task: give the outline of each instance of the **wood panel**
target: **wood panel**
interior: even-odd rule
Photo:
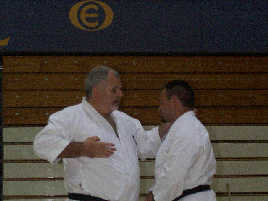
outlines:
[[[268,86],[268,73],[243,74],[235,73],[223,73],[219,74],[203,73],[184,74],[180,73],[176,74],[172,73],[156,74],[133,73],[131,74],[121,74],[123,89],[140,90],[158,90],[168,82],[174,79],[183,79],[189,82],[194,89],[214,89],[218,90],[227,89],[255,89],[259,90],[261,89],[266,90]],[[84,82],[86,77],[86,73],[10,73],[4,73],[3,80],[3,89],[6,90],[84,90]]]
[[[260,109],[258,108],[242,108],[218,107],[213,108],[198,108],[197,116],[204,124],[209,125],[220,125],[222,124],[229,125],[236,124],[245,125],[268,124],[268,108],[265,107]],[[121,109],[131,116],[137,118],[141,121],[143,125],[155,125],[160,123],[160,118],[157,109],[152,107],[148,108],[144,107],[136,107],[138,108],[130,107],[126,107]]]
[[[64,201],[66,200],[66,196],[45,196],[40,195],[36,196],[4,196],[4,200],[14,201],[16,200],[25,201],[29,201],[30,198],[32,200],[30,201],[51,200],[60,201]],[[250,192],[248,193],[232,193],[232,201],[266,201],[268,198],[268,196],[265,196],[265,194],[259,194],[261,193],[255,194],[251,192]],[[228,196],[228,192],[224,193],[218,193],[217,201],[230,201],[229,197]],[[142,194],[139,200],[140,201],[144,201],[146,195]]]
[[[146,73],[157,72],[155,73],[163,72],[167,73],[168,72],[197,72],[201,73],[208,72],[244,72],[248,73],[257,72],[267,72],[268,64],[268,57],[248,57],[242,56],[238,57],[232,56],[177,56],[6,56],[3,60],[5,68],[5,72],[88,72],[93,67],[99,65],[108,65],[116,69],[120,72],[141,72]]]
[[[4,91],[3,95],[5,108],[12,107],[65,107],[76,104],[80,103],[85,94],[85,90],[75,90],[77,91],[67,90],[44,91],[36,90],[32,91],[26,90],[28,91]],[[268,106],[268,102],[267,100],[268,94],[267,90],[195,90],[196,102],[196,107],[205,107],[238,106]],[[121,106],[153,106],[157,107],[159,104],[159,90],[123,90],[124,95],[121,101]]]
[[[46,163],[5,163],[4,166],[4,172],[5,178],[25,178],[38,177],[45,178],[62,177],[64,176],[64,172],[63,163],[54,164]]]
[[[217,165],[216,174],[217,176],[222,175],[231,175],[229,176],[236,175],[236,176],[240,175],[244,176],[249,175],[268,175],[268,168],[266,168],[268,164],[268,160],[266,161],[223,161],[217,160]],[[141,174],[141,176],[154,176],[154,171],[155,165],[154,161],[143,161],[145,162],[140,162]],[[12,167],[11,163],[9,167]]]
[[[235,141],[240,142],[241,140],[248,141],[255,141],[268,140],[268,126],[205,126],[209,133],[211,141],[219,140],[224,141]],[[38,133],[44,128],[42,127],[7,127],[3,129],[3,139],[4,143],[29,143],[33,142],[34,139],[37,134]],[[150,130],[156,126],[144,126],[145,131],[146,130]]]
[[[4,189],[3,191],[5,195],[62,195],[66,194],[64,190],[64,185],[63,180],[57,180],[49,179],[51,180],[31,181],[4,181]],[[217,192],[226,192],[226,184],[229,184],[232,192],[249,192],[247,191],[250,187],[253,192],[266,192],[266,178],[258,177],[253,178],[213,178],[212,184],[212,188]],[[147,193],[150,188],[154,183],[154,179],[141,179],[141,189],[142,189],[140,193],[143,194]]]
[[[254,194],[253,192],[250,192],[246,193],[231,193],[232,197],[231,201],[265,201],[268,199],[267,193],[260,193]],[[27,201],[30,199],[33,201],[46,200],[50,200],[52,199],[56,201],[65,201],[67,196],[64,195],[60,196],[46,196],[38,195],[36,196],[4,196],[4,200],[8,200],[13,201],[18,200],[23,201]],[[226,193],[218,193],[217,200],[218,201],[230,201],[229,197],[228,196],[228,192],[224,192]],[[140,201],[144,201],[145,197],[145,194],[142,194],[139,200]]]
[[[13,167],[22,168],[24,167],[19,165],[26,165],[25,168],[30,167],[32,168],[36,165],[46,165],[38,170],[37,168],[29,175],[28,179],[26,176],[20,177],[22,175],[15,173],[11,173],[10,177],[5,177],[4,187],[8,189],[8,193],[4,190],[4,199],[47,199],[51,198],[52,199],[61,197],[65,197],[65,193],[59,195],[63,187],[62,179],[63,181],[62,163],[60,163],[56,166],[40,160],[36,160],[36,162],[30,161],[25,161],[21,160],[16,162],[14,161],[5,161],[5,164],[9,164],[8,170],[12,172]],[[250,172],[246,175],[244,174],[234,175],[235,171],[230,175],[226,175],[222,172],[214,177],[212,187],[216,190],[217,196],[217,200],[222,200],[218,198],[229,196],[226,188],[226,184],[230,185],[230,192],[233,201],[240,196],[244,196],[246,201],[249,198],[255,200],[255,198],[268,196],[268,193],[264,190],[267,183],[267,173],[265,176],[265,168],[261,169],[261,167],[265,167],[265,162],[268,161],[266,157],[266,160],[253,159],[251,160],[217,160],[217,162],[238,163],[254,163],[260,167],[259,172]],[[144,197],[147,190],[153,182],[154,177],[148,177],[152,172],[148,173],[150,174],[145,173],[145,177],[142,175],[141,192],[141,197]],[[141,165],[143,174],[146,167],[152,167],[154,164],[154,160],[148,160],[140,163],[142,164],[146,164],[146,166]],[[28,189],[34,189],[30,188],[25,189],[24,186],[30,186],[35,185],[40,187],[35,193],[29,192]],[[237,164],[234,164],[234,168],[239,171]],[[48,168],[50,167],[56,168],[56,172]],[[41,170],[45,168],[46,175],[45,176]],[[240,164],[240,168],[243,168],[244,164]],[[259,184],[253,188],[251,187],[257,183]],[[32,164],[32,166],[27,166],[27,164]],[[22,190],[19,192],[16,190],[18,189]],[[43,174],[43,177],[38,177]],[[53,185],[53,188],[48,187]],[[252,169],[247,171],[253,171]],[[44,191],[46,189],[49,191]],[[53,194],[56,190],[57,192]],[[30,169],[26,171],[32,170]]]
[[[219,158],[216,158],[216,161],[248,161],[267,161],[268,159],[268,157],[238,157],[240,158],[235,157],[221,158],[223,157]],[[18,160],[4,160],[4,163],[33,163],[31,164],[38,163],[44,163],[42,164],[49,163],[45,160],[41,159],[20,159]],[[144,160],[147,162],[153,162],[156,160],[152,158],[151,158]],[[58,162],[61,163],[61,162],[62,161]]]
[[[234,201],[263,200],[268,199],[267,185],[267,155],[268,91],[268,58],[264,57],[190,56],[177,57],[169,56],[85,56],[81,57],[73,56],[9,56],[4,58],[4,74],[3,78],[4,98],[4,123],[9,132],[4,132],[5,165],[4,200],[33,199],[37,201],[44,199],[55,199],[60,200],[65,197],[62,180],[63,176],[63,163],[53,166],[34,155],[31,142],[41,127],[31,128],[7,128],[11,126],[44,126],[47,122],[49,115],[67,106],[79,103],[84,95],[84,81],[88,71],[95,65],[109,65],[120,72],[125,95],[122,100],[121,109],[130,115],[140,120],[142,124],[150,126],[160,124],[160,119],[157,111],[158,103],[159,89],[167,82],[174,79],[184,79],[190,83],[195,91],[197,99],[198,117],[208,128],[212,141],[217,162],[217,173],[213,179],[213,186],[217,192],[217,200],[227,201],[228,195],[226,184],[230,185],[231,194]],[[142,188],[141,197],[143,197],[153,181],[154,177],[153,171],[154,159],[149,159],[141,163]]]
[[[63,163],[59,163],[56,165],[48,163],[32,163],[5,163],[4,168],[4,172],[5,178],[23,178],[25,179],[34,177],[41,178],[45,178],[64,177]],[[240,176],[261,175],[268,175],[268,160],[260,161],[253,160],[251,161],[221,161],[217,160],[217,169],[216,176],[222,175],[227,176],[234,176],[238,177]],[[154,176],[154,172],[155,162],[145,161],[144,162],[140,162],[141,174],[142,177],[147,177]]]
[[[212,144],[214,152],[216,158],[223,158],[221,157],[227,158],[234,157],[232,158],[253,157],[259,157],[259,158],[268,156],[268,151],[267,146],[268,142],[258,143],[218,143],[216,142]],[[24,145],[5,145],[4,148],[4,159],[7,160],[15,160],[26,159],[30,160],[39,159],[39,157],[38,156],[34,154],[32,145],[31,144],[29,144]]]
[[[233,125],[237,124],[242,125],[257,125],[255,124],[263,125],[267,124],[268,120],[268,107],[258,108],[252,108],[248,107],[244,108],[236,107],[238,108],[222,107],[216,107],[214,108],[198,108],[198,118],[206,125]],[[4,122],[5,126],[12,125],[43,125],[47,124],[48,118],[51,114],[57,111],[63,109],[61,108],[4,108],[3,114],[4,118]],[[143,125],[157,125],[161,122],[157,107],[122,107],[121,110],[125,112],[131,116],[140,120]]]
[[[254,197],[254,193],[243,194],[241,193],[240,195],[232,193],[230,194],[232,195],[229,199],[228,193],[224,194],[225,195],[221,194],[218,193],[217,200],[218,201],[231,201],[229,200],[234,201],[264,201],[268,199],[268,196],[265,196],[264,193],[262,197],[262,195],[257,195],[257,193]]]
[[[230,185],[230,191],[233,192],[248,192],[249,189],[251,189],[251,192],[267,192],[267,187],[266,189],[267,183],[267,178],[263,177],[257,177],[253,178],[213,178],[212,183],[212,189],[216,192],[225,192],[227,191],[226,187],[226,183]],[[142,179],[141,182],[141,193],[147,193],[150,188],[154,183],[154,179]]]
[[[265,126],[205,126],[208,131],[210,135],[210,139],[213,140],[268,140],[268,134],[267,136],[268,130],[268,125],[263,125]]]

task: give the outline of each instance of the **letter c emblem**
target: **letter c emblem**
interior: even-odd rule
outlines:
[[[88,0],[86,1],[80,2],[74,5],[71,9],[69,13],[69,17],[72,24],[76,27],[83,30],[90,31],[95,31],[103,29],[107,27],[112,23],[113,17],[113,12],[112,10],[107,4],[100,1],[94,0]]]

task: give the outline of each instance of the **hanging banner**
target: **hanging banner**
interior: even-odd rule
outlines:
[[[170,0],[166,1],[146,0],[129,0],[125,1],[103,0],[65,0],[35,1],[7,0],[1,2],[0,15],[1,19],[0,34],[0,48],[3,53],[114,53],[262,53],[267,51],[267,1],[191,1]]]

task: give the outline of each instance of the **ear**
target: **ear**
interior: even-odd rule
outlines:
[[[173,103],[175,103],[179,100],[178,99],[175,95],[172,95],[170,99],[172,102]]]
[[[100,92],[98,87],[96,86],[92,88],[92,97],[98,98],[99,96],[99,92]]]
[[[171,100],[173,104],[174,105],[176,106],[174,107],[182,106],[181,101],[176,97],[178,96],[173,95],[171,98]]]

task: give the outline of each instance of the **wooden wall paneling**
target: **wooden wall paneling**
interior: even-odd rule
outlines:
[[[267,188],[265,187],[267,184],[267,177],[263,177],[259,176],[261,177],[245,178],[213,178],[212,184],[212,188],[218,193],[225,192],[227,192],[226,188],[226,184],[230,185],[231,192],[261,192],[259,193],[266,192]],[[141,179],[141,193],[147,193],[148,191],[154,183],[154,179],[152,178],[150,179]],[[248,189],[251,189],[251,191],[248,191]]]
[[[80,103],[81,103],[82,99],[85,95],[85,91],[83,90],[53,90],[45,91],[35,90],[33,91],[5,91],[4,94],[5,106],[6,108],[13,107],[22,107],[20,108],[27,107],[55,107],[57,108],[62,107],[66,107]]]
[[[220,143],[225,141],[229,142],[238,141],[238,142],[243,141],[255,142],[264,141],[268,141],[268,126],[264,125],[265,126],[226,126],[220,125],[222,126],[205,126],[210,136],[211,141],[215,142],[216,141]],[[39,133],[44,127],[5,127],[3,130],[3,143],[15,143],[17,142],[28,143],[32,143],[37,133]],[[156,127],[154,126],[144,126],[144,130],[149,130]]]
[[[268,160],[257,161],[257,160],[240,161],[238,160],[231,161],[225,160],[217,160],[217,165],[216,176],[223,175],[230,175],[228,176],[240,175],[244,176],[249,175],[268,175],[268,169],[266,168],[268,164]],[[154,170],[155,166],[154,161],[143,161],[145,162],[140,162],[141,172],[141,176],[145,176],[143,177],[150,176],[154,176]],[[9,165],[12,167],[12,164]]]
[[[35,137],[43,128],[44,127],[6,127],[4,128],[3,129],[3,141],[4,143],[15,142],[24,142],[29,143],[33,142]]]
[[[34,163],[28,162],[30,163],[5,163],[4,170],[5,178],[23,178],[27,179],[28,178],[45,178],[62,177],[64,176],[63,163],[60,163],[56,165],[48,163]],[[237,176],[242,175],[240,176],[261,175],[268,175],[268,171],[267,167],[268,163],[268,160],[258,161],[254,160],[248,161],[223,161],[217,160],[217,169],[216,176],[222,175],[227,176]],[[154,176],[154,162],[149,162],[140,162],[141,172],[141,177],[150,177]],[[11,161],[10,159],[5,161]]]
[[[20,73],[10,74],[4,73],[3,80],[3,86],[4,90],[67,90],[65,89],[74,90],[79,90],[84,89],[84,82],[86,77],[86,73],[30,73]]]
[[[63,163],[59,163],[56,165],[48,163],[5,163],[4,168],[5,179],[16,178],[49,178],[60,177],[64,177],[64,172]]]
[[[15,176],[12,172],[10,176],[5,178],[5,186],[11,188],[9,192],[13,193],[11,195],[5,194],[6,199],[11,199],[28,198],[30,199],[37,198],[41,199],[56,198],[60,196],[65,196],[65,193],[60,195],[58,194],[63,185],[54,185],[55,189],[52,189],[52,191],[46,191],[48,185],[41,185],[50,182],[62,182],[63,178],[59,168],[55,172],[49,171],[55,176],[45,177],[39,177],[43,174],[42,171],[43,166],[39,171],[32,172],[33,174],[26,178],[19,175]],[[258,172],[247,172],[252,174],[237,174],[239,175],[229,174],[217,173],[213,180],[213,188],[216,189],[217,195],[217,201],[219,197],[224,197],[228,196],[228,191],[227,193],[225,184],[231,184],[231,188],[232,200],[236,200],[237,196],[241,196],[245,197],[245,199],[249,198],[254,200],[260,196],[268,196],[268,194],[265,190],[265,186],[267,175],[265,175],[265,168],[263,170],[259,169],[263,174],[255,174]],[[149,188],[154,178],[151,171],[145,172],[144,176],[144,169],[148,168],[152,168],[155,160],[148,160],[141,163],[142,171],[142,191],[141,198],[146,193],[146,189]],[[28,193],[27,188],[26,190],[21,188],[21,192],[14,191],[13,187],[24,186],[39,185],[37,182],[41,182],[40,183],[39,194]],[[10,165],[10,171],[12,170],[12,166],[24,165],[34,162],[30,160],[28,161],[18,160],[15,163],[8,159],[5,163]],[[242,161],[236,160],[238,163],[249,162],[249,161],[256,164],[261,166],[258,168],[265,167],[265,164],[261,164],[256,162],[267,162],[268,160],[243,160]],[[39,160],[31,165],[35,166],[41,163],[43,165],[53,165],[46,163],[48,162],[43,163]],[[235,163],[234,167],[238,172],[240,167],[243,169],[243,164],[238,167]],[[219,160],[223,163],[233,162],[235,161]],[[251,187],[256,182],[259,184],[255,186],[255,190]],[[221,165],[218,159],[218,166]],[[58,166],[62,167],[62,162]],[[53,194],[53,193],[54,190],[58,192]],[[253,190],[248,192],[248,189]],[[24,166],[18,166],[22,168]],[[18,192],[18,195],[14,194]],[[55,165],[53,167],[55,170]],[[40,192],[45,192],[43,194]],[[48,172],[48,169],[45,170]],[[46,166],[47,168],[50,166]]]
[[[63,196],[4,196],[4,200],[15,201],[19,200],[22,201],[27,201],[30,199],[33,201],[47,200],[51,200],[52,199],[56,201],[64,201],[66,200],[66,196],[62,195]],[[267,200],[267,196],[265,196],[265,194],[243,193],[235,193],[234,196],[236,197],[232,197],[232,201],[263,201]],[[228,193],[218,193],[217,196],[217,201],[230,201],[230,199],[228,197]],[[144,201],[146,195],[142,194],[139,200],[140,201]]]
[[[3,61],[6,69],[5,72],[88,72],[93,67],[99,65],[108,65],[124,73],[129,72],[158,73],[169,72],[173,73],[190,72],[196,72],[200,73],[209,72],[225,72],[229,73],[234,72],[242,72],[246,73],[261,72],[267,72],[268,64],[268,58],[264,56],[250,57],[242,56],[238,57],[234,56],[5,56]]]
[[[207,131],[208,130],[210,137],[211,140],[259,140],[268,140],[268,134],[267,136],[268,131],[268,127],[267,125],[261,126],[225,126],[221,125],[223,126],[206,126]]]
[[[11,73],[18,72],[40,72],[41,70],[40,62],[41,64],[40,57],[38,56],[33,57],[31,56],[6,56],[2,58],[4,59],[3,60],[4,72],[13,72]]]
[[[213,108],[209,107],[198,108],[197,114],[199,119],[206,125],[263,125],[267,124],[268,120],[268,107],[258,108],[254,108],[248,107],[244,108],[236,107],[232,108],[226,107],[217,107]],[[5,126],[24,125],[43,125],[47,124],[48,117],[54,113],[64,108],[9,108],[3,110],[4,116],[4,122]],[[121,111],[123,111],[135,118],[139,119],[144,126],[149,125],[157,125],[161,122],[157,107],[121,107]]]
[[[244,194],[240,195],[240,196],[236,194],[234,198],[234,196],[231,197],[231,201],[263,201],[267,200],[268,197],[267,196],[255,195],[255,197],[253,193],[249,193],[248,195]],[[219,194],[218,192],[217,201],[230,201],[229,196],[228,198],[228,193],[223,194]]]
[[[43,91],[37,90],[9,91],[5,90],[3,94],[6,108],[13,107],[65,107],[76,104],[81,103],[82,97],[86,96],[84,90],[47,90]],[[220,107],[225,106],[233,107],[237,106],[242,107],[262,107],[268,105],[267,96],[268,98],[268,90],[195,90],[196,102],[196,107]],[[123,90],[124,95],[122,98],[120,105],[124,107],[139,106],[152,106],[156,107],[159,106],[159,100],[160,90]]]
[[[216,74],[207,73],[201,74],[170,74],[164,73],[166,74],[130,74],[122,75],[122,83],[125,89],[159,89],[163,86],[169,81],[176,79],[182,79],[188,81],[194,90],[201,89],[260,89],[267,89],[267,84],[268,74],[263,73],[257,74],[253,74],[249,75],[245,74],[226,73]]]
[[[211,137],[217,161],[217,173],[213,179],[213,184],[217,194],[217,200],[224,201],[228,199],[228,192],[226,188],[226,184],[230,185],[232,200],[264,200],[268,198],[267,185],[267,172],[265,168],[268,160],[266,126],[268,121],[267,98],[268,75],[267,71],[268,67],[267,57],[243,57],[209,56],[205,57],[193,56],[189,57],[161,56],[85,56],[81,57],[73,56],[9,56],[4,58],[4,74],[3,78],[4,98],[4,122],[6,129],[14,129],[13,137],[4,138],[5,158],[5,200],[20,199],[33,199],[37,201],[43,199],[60,199],[65,198],[65,192],[58,194],[63,189],[62,178],[63,180],[62,163],[50,168],[50,164],[34,155],[31,145],[34,135],[28,133],[40,131],[41,127],[36,127],[46,125],[49,115],[67,106],[79,103],[84,95],[84,81],[88,71],[95,65],[108,65],[118,70],[121,74],[125,96],[122,100],[121,109],[139,120],[145,125],[156,125],[161,122],[157,111],[159,90],[166,82],[175,79],[186,79],[193,87],[197,97],[198,118],[207,125],[208,130],[212,132]],[[154,160],[148,160],[140,163],[142,168],[142,191],[141,200],[153,180],[153,169]],[[34,193],[27,190],[33,185],[38,190]],[[16,168],[24,169],[26,174],[21,174]],[[234,125],[241,125],[240,128],[233,130]],[[20,131],[23,136],[16,137]],[[29,188],[20,191],[24,186]],[[22,128],[16,126],[28,126]]]
[[[48,180],[39,180],[17,181],[4,181],[4,189],[5,195],[66,195],[64,188],[63,178],[56,178],[54,179],[52,178]],[[249,192],[247,191],[250,187],[252,191],[258,193],[266,192],[266,185],[267,185],[265,177],[256,177],[252,178],[214,178],[212,183],[212,187],[216,192],[221,193],[226,192],[226,184],[230,184],[230,189],[233,189],[232,192]],[[141,194],[146,194],[154,182],[154,179],[141,179]]]
[[[207,89],[221,90],[225,89],[240,90],[267,90],[268,73],[259,73],[247,75],[248,74],[237,74],[233,73],[223,74],[213,74],[209,73],[199,74],[184,74],[180,73],[176,74],[170,74],[166,73],[160,74],[153,74],[133,73],[131,74],[122,74],[121,77],[123,89],[134,90],[158,90],[168,82],[174,79],[183,79],[189,82],[194,90]],[[3,80],[3,89],[6,90],[84,90],[84,82],[86,77],[86,73],[4,73]]]
[[[264,141],[266,142],[259,143],[255,143],[251,142],[246,143],[233,142],[235,143],[229,142],[222,142],[220,143],[216,142],[212,142],[212,144],[214,152],[216,158],[236,158],[253,157],[257,157],[259,158],[268,156],[268,152],[267,145],[268,141]],[[39,157],[38,156],[34,154],[32,144],[20,144],[22,143],[14,144],[10,143],[12,144],[5,143],[4,150],[4,159],[7,160],[18,160],[22,159],[23,160],[27,159],[28,160],[32,160],[39,159]]]

